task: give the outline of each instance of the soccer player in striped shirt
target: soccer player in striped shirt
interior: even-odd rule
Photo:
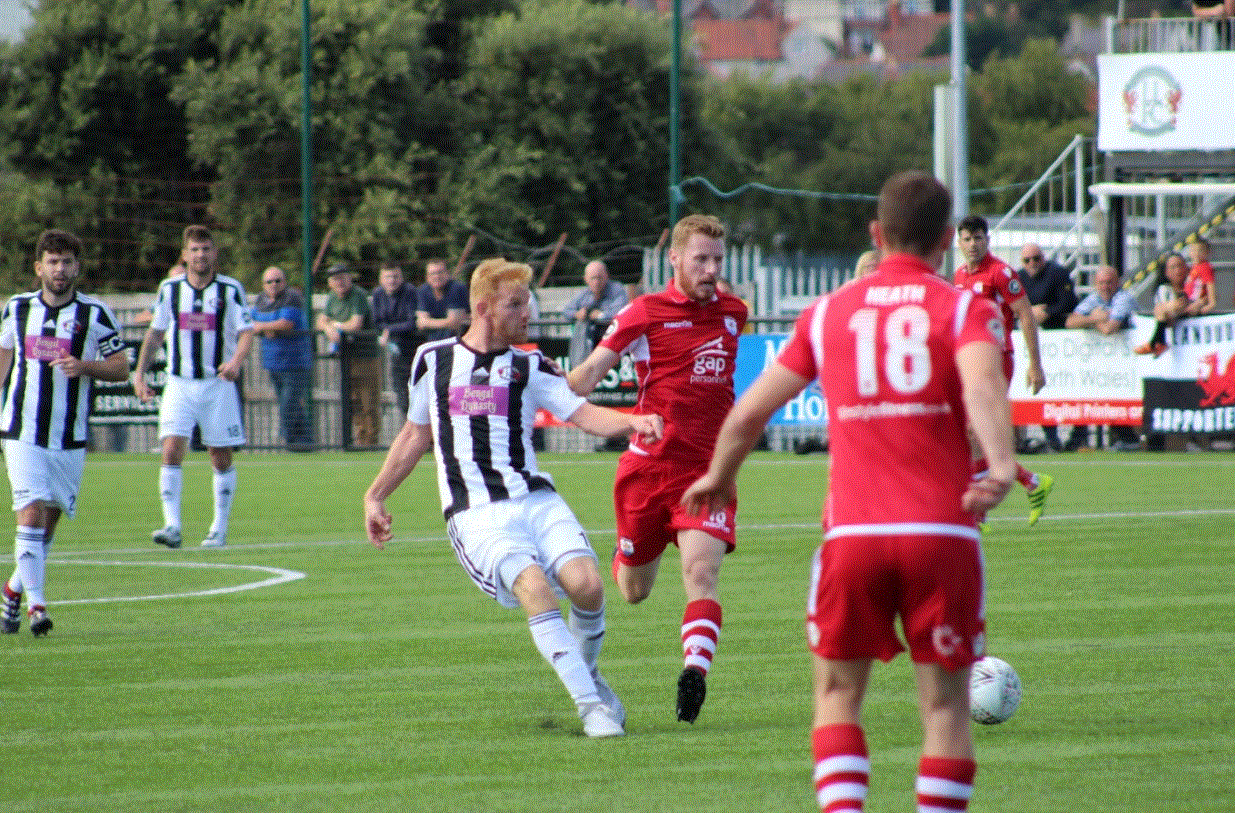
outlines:
[[[531,435],[538,407],[591,433],[607,437],[635,434],[648,439],[660,438],[664,426],[658,415],[630,415],[592,404],[571,392],[559,369],[538,352],[514,348],[527,340],[532,269],[527,265],[490,258],[475,268],[470,285],[471,324],[463,336],[430,341],[419,348],[413,364],[408,418],[364,498],[367,537],[379,549],[392,539],[392,518],[384,503],[431,447],[435,450],[438,488],[451,542],[462,566],[479,589],[507,608],[523,607],[533,641],[571,695],[589,737],[622,736],[625,732],[625,708],[599,672],[598,661],[605,631],[604,592],[596,557],[579,522],[555,489],[551,477],[538,469]],[[570,601],[569,619],[564,621],[558,600],[564,596]]]
[[[182,464],[194,425],[199,425],[213,466],[214,519],[202,547],[217,548],[226,545],[228,522],[237,482],[232,449],[245,443],[236,381],[253,340],[253,322],[242,285],[235,279],[216,273],[217,248],[210,230],[197,224],[184,229],[182,255],[185,273],[165,279],[159,286],[151,323],[144,337],[133,376],[134,393],[147,403],[155,396],[144,376],[160,346],[166,344],[167,376],[159,408],[159,432],[162,448],[159,488],[165,527],[152,533],[153,541],[173,549],[181,546]]]
[[[870,760],[860,715],[875,657],[886,662],[908,647],[912,661],[924,735],[915,788],[918,813],[967,810],[976,769],[969,711],[969,668],[985,651],[984,572],[976,514],[995,508],[1008,493],[1016,476],[1006,378],[1002,370],[1003,323],[992,301],[952,286],[935,274],[950,243],[948,190],[925,172],[904,172],[890,178],[881,191],[871,234],[883,257],[873,274],[838,288],[803,311],[778,358],[745,392],[724,421],[707,474],[685,490],[683,505],[691,513],[713,512],[733,499],[739,467],[758,440],[768,419],[817,377],[822,386],[828,409],[831,461],[823,522],[824,542],[815,552],[810,582],[806,630],[813,663],[815,707],[812,740],[815,794],[820,811],[862,811],[868,793]],[[981,479],[970,479],[968,425],[990,465]],[[898,617],[905,643],[896,634]]]
[[[82,246],[76,235],[56,229],[45,231],[37,241],[34,268],[41,289],[11,297],[0,316],[0,376],[4,383],[4,401],[0,416],[0,431],[16,516],[15,571],[4,584],[0,631],[9,634],[19,631],[22,594],[27,594],[29,627],[34,636],[43,636],[54,626],[47,612],[44,592],[47,555],[61,514],[74,516],[85,458],[94,379],[124,382],[129,372],[128,357],[111,311],[101,300],[76,292]]]
[[[665,420],[665,439],[651,444],[635,438],[619,461],[613,489],[618,540],[612,563],[613,576],[627,602],[639,603],[651,594],[663,553],[670,543],[678,546],[686,600],[680,631],[684,666],[677,680],[676,719],[690,723],[696,720],[706,695],[706,678],[716,652],[722,623],[718,573],[724,556],[735,549],[736,500],[706,516],[687,515],[678,504],[681,492],[706,470],[721,422],[733,402],[738,337],[747,322],[747,306],[735,295],[717,292],[725,249],[723,225],[713,216],[691,214],[674,225],[668,258],[675,273],[664,291],[640,296],[617,314],[598,347],[568,375],[573,391],[588,395],[625,353],[633,359],[640,389],[635,412],[657,413]]]

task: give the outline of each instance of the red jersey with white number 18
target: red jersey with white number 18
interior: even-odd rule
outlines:
[[[839,533],[873,535],[904,534],[974,534],[974,518],[962,509],[961,499],[970,481],[969,447],[956,351],[965,344],[979,340],[1000,347],[1003,327],[993,303],[950,285],[920,259],[902,254],[883,259],[875,274],[839,288],[804,311],[777,361],[800,376],[820,379],[827,404],[831,461],[826,521],[829,536]]]
[[[682,294],[671,279],[665,291],[636,298],[616,315],[600,345],[620,354],[629,352],[634,362],[639,388],[637,414],[660,414],[664,421],[664,438],[659,443],[648,445],[637,436],[631,442],[632,449],[655,458],[705,464],[710,458],[719,429],[734,400],[734,377],[739,336],[747,320],[747,307],[738,297],[717,293],[710,301],[699,303]]]

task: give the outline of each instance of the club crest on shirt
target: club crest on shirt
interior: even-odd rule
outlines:
[[[1008,289],[1012,295],[1016,295],[1020,293],[1022,289],[1020,282],[1017,278],[1013,277],[1008,281]]]
[[[58,328],[59,332],[71,335],[76,335],[82,332],[85,326],[75,318],[70,317],[61,322]]]
[[[733,317],[727,315],[723,317],[726,330],[732,335],[736,336],[738,331],[737,320]]]
[[[495,369],[495,377],[500,381],[508,383],[516,383],[522,380],[522,374],[512,365],[507,365]]]
[[[1003,323],[1001,318],[996,317],[988,320],[987,327],[993,338],[1002,343],[1004,334]]]

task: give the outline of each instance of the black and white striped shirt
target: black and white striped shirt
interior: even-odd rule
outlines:
[[[452,338],[423,344],[414,361],[411,385],[409,421],[431,427],[435,449],[438,483],[443,512],[447,518],[465,509],[522,496],[536,489],[554,489],[551,477],[538,469],[531,436],[538,407],[547,410],[560,420],[567,420],[586,400],[571,391],[564,377],[549,366],[540,352],[510,348],[498,353],[476,353],[460,340]]]
[[[183,378],[203,379],[216,377],[219,367],[234,355],[239,333],[253,328],[252,314],[246,303],[245,291],[238,280],[219,274],[201,290],[194,288],[183,274],[165,280],[160,284],[154,306],[151,327],[164,332],[168,374]]]
[[[4,402],[0,414],[0,437],[18,440],[53,450],[85,448],[88,437],[88,419],[92,404],[93,377],[84,375],[70,379],[50,361],[68,354],[84,361],[100,360],[126,349],[118,333],[114,314],[101,300],[79,293],[60,307],[48,307],[43,302],[39,291],[15,295],[6,303],[0,322],[0,347],[13,351],[13,361],[4,384]]]

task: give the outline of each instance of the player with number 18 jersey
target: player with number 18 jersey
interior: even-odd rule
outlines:
[[[1003,324],[991,301],[957,289],[933,273],[924,261],[906,254],[884,259],[877,274],[848,284],[820,300],[801,315],[778,361],[805,378],[820,378],[827,403],[830,442],[833,453],[825,521],[829,534],[923,532],[976,536],[974,517],[961,509],[961,498],[970,482],[969,446],[955,354],[962,345],[975,340],[1002,346]],[[909,448],[922,465],[905,466],[903,456]]]

